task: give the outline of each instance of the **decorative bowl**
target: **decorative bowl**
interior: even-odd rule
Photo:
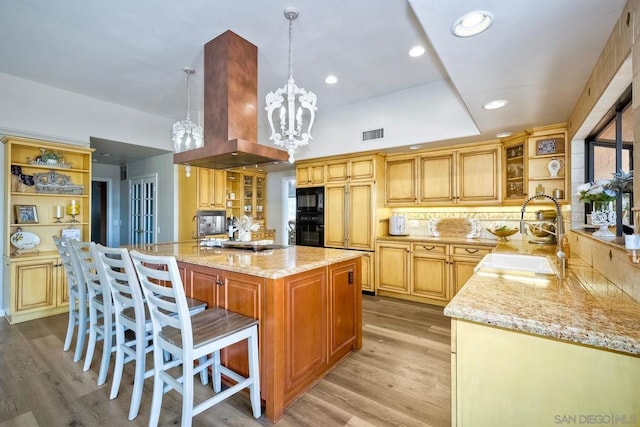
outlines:
[[[555,232],[555,225],[551,223],[540,222],[534,223],[529,224],[529,233],[536,237],[547,237],[554,236]]]
[[[485,229],[490,233],[499,238],[498,239],[498,240],[505,241],[509,240],[506,238],[517,233],[520,230],[517,228],[510,228],[506,226],[501,226],[503,227],[498,227],[494,229],[489,228]]]

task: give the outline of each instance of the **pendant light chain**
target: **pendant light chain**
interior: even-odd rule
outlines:
[[[293,21],[295,17],[288,16],[289,24],[289,79],[293,78],[293,64],[292,45],[292,29]]]

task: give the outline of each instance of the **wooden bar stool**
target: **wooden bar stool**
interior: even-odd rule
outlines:
[[[87,287],[89,307],[89,340],[83,370],[87,372],[90,368],[97,341],[101,339],[103,343],[103,348],[97,383],[97,385],[105,384],[109,366],[111,353],[116,350],[113,344],[114,327],[113,312],[113,304],[110,290],[107,285],[100,282],[93,256],[90,250],[90,242],[81,242],[73,239],[70,243],[73,256],[75,256],[82,272]]]
[[[74,261],[71,252],[71,248],[68,239],[63,239],[57,236],[52,237],[62,261],[66,273],[67,281],[67,289],[69,300],[69,316],[68,325],[63,350],[67,352],[70,348],[74,332],[77,326],[76,344],[73,361],[77,362],[81,359],[84,348],[85,337],[88,332],[87,299],[87,292],[86,285],[79,267]]]
[[[175,258],[142,254],[132,250],[130,254],[148,304],[153,326],[154,358],[155,371],[152,404],[149,425],[154,426],[158,424],[162,399],[166,384],[167,390],[173,388],[183,395],[182,415],[182,426],[191,426],[193,417],[245,388],[249,388],[252,411],[256,419],[261,415],[257,328],[258,320],[219,308],[211,308],[191,317],[188,311],[185,293]],[[249,360],[249,376],[246,378],[220,364],[220,349],[247,339]],[[207,369],[212,365],[214,395],[194,406],[194,392],[193,375],[203,369]],[[170,369],[176,366],[175,361],[163,362],[163,351],[167,351],[182,361],[182,375],[178,377],[171,376]],[[221,392],[221,373],[237,383]],[[194,366],[194,361],[210,355],[207,361]]]
[[[116,359],[110,395],[110,399],[115,399],[118,395],[125,363],[135,362],[134,380],[129,415],[129,420],[135,419],[139,412],[144,380],[152,376],[154,372],[153,368],[146,370],[146,354],[153,349],[152,334],[152,324],[137,276],[127,250],[123,248],[109,248],[99,244],[92,243],[90,247],[95,261],[101,283],[106,283],[109,287],[113,298],[116,333]],[[191,315],[206,310],[206,302],[187,298]],[[207,372],[203,369],[201,376],[202,383],[207,385],[208,379]],[[133,339],[127,340],[125,334],[127,330],[133,331],[135,335]]]

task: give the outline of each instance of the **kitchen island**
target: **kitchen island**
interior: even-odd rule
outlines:
[[[547,281],[529,282],[501,275],[490,277],[475,274],[443,311],[452,318],[452,426],[467,426],[523,425],[554,425],[559,424],[638,425],[640,419],[640,304],[622,291],[580,258],[572,257],[564,274]],[[555,246],[534,245],[523,242],[499,243],[494,252],[526,253],[547,256],[555,263]]]
[[[261,394],[267,418],[275,422],[282,416],[284,409],[320,379],[337,363],[351,352],[362,348],[361,289],[361,253],[346,250],[292,246],[280,249],[267,249],[257,251],[198,246],[193,242],[135,246],[130,248],[150,254],[176,257],[186,293],[190,297],[206,301],[210,307],[217,306],[259,319],[259,335]],[[246,375],[248,370],[246,344],[241,343],[227,349],[222,356],[225,365]]]

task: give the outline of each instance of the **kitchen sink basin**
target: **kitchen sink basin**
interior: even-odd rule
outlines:
[[[516,254],[490,253],[485,256],[476,267],[475,271],[483,270],[484,271],[491,270],[506,271],[516,273],[521,273],[540,274],[544,275],[549,274],[555,275],[556,272],[548,258],[543,256]]]

